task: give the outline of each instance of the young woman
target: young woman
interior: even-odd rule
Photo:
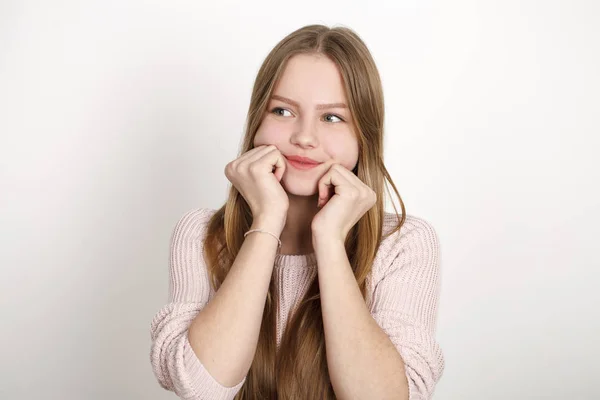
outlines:
[[[151,364],[160,385],[184,399],[430,399],[444,368],[444,357],[434,336],[440,283],[438,237],[433,227],[423,219],[405,214],[404,204],[383,162],[384,99],[379,74],[365,43],[349,28],[309,25],[290,34],[275,46],[260,68],[253,88],[241,156],[226,165],[224,173],[232,185],[227,202],[218,210],[201,208],[189,211],[177,222],[171,244],[169,301],[152,320]],[[402,206],[402,214],[384,212],[384,180],[390,183]]]

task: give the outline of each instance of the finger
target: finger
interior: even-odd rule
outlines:
[[[273,172],[278,181],[281,181],[283,175],[286,169],[286,165],[282,155],[280,151],[276,148],[270,150],[265,154],[263,156],[261,161],[264,161],[268,168],[270,172]]]
[[[332,166],[324,176],[319,180],[318,187],[319,199],[318,204],[325,204],[335,193],[339,193],[343,190],[342,187],[344,186],[351,185],[350,181],[339,172],[337,167]]]
[[[342,168],[336,168],[340,175],[348,179],[349,185],[341,187],[340,191],[352,188],[357,189],[353,195],[358,196],[359,201],[362,200],[368,200],[372,199],[374,193],[372,189],[366,184],[356,175],[351,171],[344,167],[340,165],[338,165]],[[375,202],[377,197],[375,193]]]
[[[241,167],[245,169],[247,166],[250,160],[255,159],[257,155],[259,157],[264,153],[269,151],[268,146],[260,146],[251,149],[245,152],[238,157],[230,163],[233,167],[237,168]]]
[[[334,160],[330,159],[325,162],[326,172],[319,180],[317,184],[317,191],[318,197],[317,206],[319,207],[322,205],[324,205],[330,196],[333,196],[334,190],[334,186],[330,184],[326,185],[326,189],[320,188],[325,184],[322,182],[330,182],[329,174],[331,173],[331,167],[335,164]]]
[[[350,183],[354,186],[361,191],[370,189],[370,187],[364,183],[361,179],[350,170],[338,163],[337,170],[343,177],[347,178]]]
[[[266,154],[269,152],[277,149],[276,146],[272,145],[264,145],[258,147],[251,150],[246,153],[247,155],[244,159],[245,162],[251,163],[261,158]],[[258,151],[253,151],[253,150],[257,150]]]

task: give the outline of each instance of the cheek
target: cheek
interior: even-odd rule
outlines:
[[[339,137],[334,140],[328,140],[324,145],[326,152],[330,158],[336,160],[343,166],[349,170],[352,170],[355,166],[358,159],[358,144],[354,138],[347,137],[341,138]]]
[[[257,147],[263,145],[277,145],[283,140],[283,136],[281,130],[276,128],[275,124],[271,124],[267,121],[264,121],[259,128],[255,136],[254,141],[254,146]]]

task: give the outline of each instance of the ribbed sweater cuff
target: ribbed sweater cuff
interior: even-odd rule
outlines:
[[[185,368],[189,375],[190,385],[195,389],[196,395],[202,398],[208,398],[217,400],[233,400],[245,382],[246,378],[236,385],[232,387],[226,387],[220,384],[205,368],[196,355],[191,346],[187,335],[184,335],[183,352],[183,360]]]

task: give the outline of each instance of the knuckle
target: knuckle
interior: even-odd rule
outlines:
[[[249,165],[248,170],[250,174],[254,176],[257,175],[259,169],[259,165],[257,163],[253,163]]]
[[[231,163],[229,163],[225,166],[224,171],[225,175],[229,178],[231,175],[232,171],[232,167]]]
[[[233,171],[238,174],[242,173],[244,169],[244,163],[240,162],[233,164]]]

